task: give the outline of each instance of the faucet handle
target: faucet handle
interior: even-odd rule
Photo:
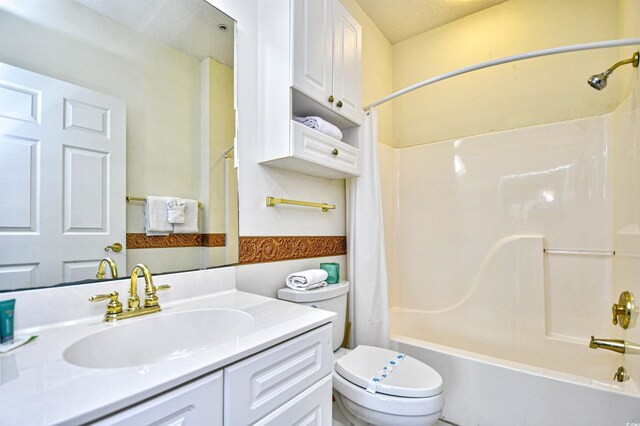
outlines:
[[[165,291],[170,289],[170,285],[161,285],[157,286],[151,286],[150,291],[146,293],[144,307],[147,308],[159,306],[158,303],[158,299],[156,295],[156,291]]]
[[[95,302],[111,299],[107,306],[105,317],[105,321],[115,321],[117,314],[122,313],[123,309],[121,304],[118,299],[119,295],[116,291],[106,294],[100,294],[90,297],[88,301]]]

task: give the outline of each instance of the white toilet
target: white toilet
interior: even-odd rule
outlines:
[[[346,419],[354,425],[428,426],[433,424],[439,419],[444,403],[442,392],[442,378],[435,370],[420,361],[387,349],[361,345],[350,351],[339,349],[343,339],[346,320],[347,296],[349,285],[348,281],[305,292],[285,288],[277,291],[280,299],[330,311],[337,313],[338,317],[333,323],[333,342],[334,356],[333,387],[337,405]]]

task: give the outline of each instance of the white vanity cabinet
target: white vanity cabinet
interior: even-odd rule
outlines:
[[[258,57],[260,71],[259,75],[258,124],[263,150],[260,160],[261,164],[283,168],[314,176],[335,179],[359,176],[361,167],[359,143],[363,115],[361,97],[361,56],[362,30],[358,23],[337,0],[264,0],[259,10],[260,27]],[[340,141],[294,121],[293,116],[318,116],[339,128],[344,136]]]
[[[331,372],[333,367],[332,338],[332,325],[327,324],[228,366],[222,371],[215,372],[169,391],[92,424],[102,426],[146,425],[161,426],[182,426],[218,425],[233,426],[254,425],[304,425],[331,426],[332,392]]]
[[[362,123],[361,86],[361,59],[362,31],[360,25],[346,10],[338,0],[292,0],[293,78],[292,86],[319,103],[324,104],[340,115],[358,125]]]

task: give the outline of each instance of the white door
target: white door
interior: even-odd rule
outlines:
[[[293,48],[293,86],[318,102],[331,108],[332,103],[328,100],[332,93],[332,47],[333,31],[332,26],[333,4],[332,0],[293,0],[292,4]]]
[[[15,67],[0,62],[0,201],[0,289],[25,288],[95,278],[98,263],[105,256],[111,256],[124,276],[126,250],[105,252],[105,248],[117,242],[125,246],[125,104],[123,100]]]
[[[338,1],[334,1],[334,59],[333,90],[335,98],[334,110],[359,125],[362,121],[361,82],[361,59],[362,31],[359,24]]]

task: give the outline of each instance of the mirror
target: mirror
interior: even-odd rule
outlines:
[[[204,0],[107,1],[103,0],[0,0],[0,197],[4,206],[0,211],[0,291],[40,287],[96,280],[99,262],[108,255],[117,266],[119,277],[126,277],[136,263],[144,263],[156,274],[238,263],[237,176],[233,158],[236,135],[235,21]],[[146,202],[146,196],[167,196],[151,204]],[[111,279],[108,264],[105,278]],[[144,208],[149,205],[148,221]]]

